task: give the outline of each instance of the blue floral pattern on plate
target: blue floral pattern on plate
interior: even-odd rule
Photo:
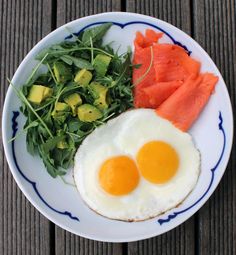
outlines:
[[[60,211],[51,206],[42,196],[38,190],[36,182],[33,181],[28,178],[23,172],[19,166],[19,165],[16,158],[15,151],[15,142],[13,139],[12,144],[12,151],[14,162],[16,166],[17,169],[21,175],[27,182],[31,184],[34,190],[43,203],[49,208],[55,212],[63,215],[67,216],[73,220],[79,221],[79,218],[74,216],[72,216],[72,213],[67,211]],[[17,133],[18,127],[17,119],[20,114],[19,111],[13,111],[12,124],[12,137],[15,137],[16,133]]]
[[[215,172],[217,170],[218,166],[220,163],[224,154],[226,143],[226,137],[223,125],[223,120],[221,112],[219,112],[219,121],[220,121],[218,126],[220,131],[222,132],[223,138],[223,145],[221,153],[219,158],[217,162],[214,167],[210,170],[212,175],[211,178],[211,180],[206,190],[202,196],[193,204],[185,209],[181,210],[182,211],[173,212],[172,214],[168,215],[166,219],[158,219],[158,223],[161,225],[168,222],[172,219],[176,218],[179,215],[189,210],[195,206],[197,204],[206,196],[212,185],[214,180]]]

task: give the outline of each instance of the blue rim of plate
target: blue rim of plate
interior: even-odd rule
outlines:
[[[210,169],[211,173],[211,179],[209,184],[206,190],[203,194],[198,200],[188,207],[180,211],[173,212],[164,218],[157,219],[157,222],[161,225],[170,221],[175,218],[179,215],[182,214],[196,206],[208,193],[211,188],[214,181],[215,173],[223,157],[225,149],[226,143],[226,136],[225,131],[223,125],[223,118],[221,113],[219,110],[219,120],[218,129],[222,132],[223,138],[223,143],[221,153],[214,167]],[[31,184],[35,192],[39,198],[48,208],[56,213],[69,217],[70,219],[78,222],[80,221],[78,217],[72,215],[72,213],[66,210],[64,211],[60,211],[56,209],[47,202],[40,193],[37,187],[37,183],[29,179],[24,173],[19,166],[16,156],[15,151],[15,142],[13,139],[12,144],[12,153],[14,162],[17,169],[22,177],[30,184]],[[111,23],[120,27],[123,28],[129,25],[138,24],[142,24],[150,26],[162,32],[166,35],[171,39],[173,43],[184,48],[190,56],[191,52],[185,45],[178,41],[173,38],[170,34],[160,27],[148,22],[138,21],[134,21],[122,24],[117,22],[107,21],[101,22],[95,22],[83,27],[82,29],[75,33],[73,35],[78,35],[87,28],[97,25],[107,23]],[[18,130],[18,124],[17,119],[21,113],[18,111],[12,111],[13,116],[11,120],[12,122],[12,138],[15,137]],[[72,38],[72,33],[71,35],[65,37],[65,40]]]

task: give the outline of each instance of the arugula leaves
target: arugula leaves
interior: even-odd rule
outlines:
[[[48,172],[53,178],[66,174],[68,168],[72,165],[75,152],[87,135],[91,133],[95,128],[128,109],[133,107],[133,101],[131,77],[132,77],[131,53],[130,49],[124,54],[120,55],[112,49],[111,45],[102,45],[102,38],[111,26],[110,22],[105,24],[87,29],[77,36],[73,36],[74,41],[66,41],[52,46],[42,51],[36,58],[41,61],[34,70],[27,81],[19,91],[15,89],[18,96],[22,102],[21,110],[27,119],[24,128],[26,135],[27,149],[29,153],[33,155],[37,154],[41,157]],[[81,97],[83,104],[94,104],[94,95],[89,86],[81,86],[73,80],[77,72],[82,69],[89,70],[92,74],[92,78],[91,82],[98,82],[103,86],[108,88],[107,98],[108,104],[108,108],[102,110],[102,118],[91,122],[83,122],[77,117],[69,107],[56,115],[53,114],[55,107],[58,102],[65,102],[64,99],[74,93],[77,93]],[[34,104],[28,100],[30,90],[34,84],[45,86],[53,90],[52,94],[39,104]],[[112,58],[106,73],[103,77],[96,74],[93,64],[94,59],[99,54],[104,54]],[[58,61],[64,64],[71,73],[71,80],[57,80],[53,68]],[[48,72],[38,75],[37,72],[42,63],[48,67]]]
[[[94,43],[102,39],[105,34],[112,25],[112,23],[105,23],[105,24],[95,27],[88,29],[84,31],[82,37],[82,41],[84,44],[85,45],[90,45],[90,43],[91,39],[93,43]]]
[[[77,67],[81,69],[93,70],[94,68],[92,64],[88,61],[87,60],[82,58],[78,58],[68,55],[64,55],[59,58],[67,64],[70,65],[74,64]]]

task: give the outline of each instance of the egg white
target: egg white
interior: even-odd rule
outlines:
[[[178,205],[185,199],[195,186],[197,182],[200,170],[200,153],[195,147],[191,136],[187,133],[181,131],[168,121],[158,116],[153,109],[134,109],[126,112],[114,119],[99,127],[85,139],[75,155],[74,174],[75,182],[82,198],[91,209],[104,216],[109,218],[127,221],[136,221],[148,219],[156,216]],[[154,184],[146,180],[141,175],[139,183],[135,190],[127,195],[119,196],[114,196],[107,193],[100,187],[98,176],[99,169],[103,162],[111,157],[121,155],[126,155],[132,158],[136,161],[136,154],[141,147],[148,142],[155,140],[163,141],[171,145],[177,151],[179,158],[179,167],[175,176],[170,180],[163,184]]]

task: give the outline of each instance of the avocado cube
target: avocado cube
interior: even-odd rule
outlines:
[[[82,86],[87,86],[91,80],[92,78],[92,73],[89,71],[85,69],[81,69],[83,70],[78,71],[74,79],[74,81]]]
[[[33,85],[30,90],[27,99],[31,102],[36,104],[40,104],[44,99],[51,96],[53,92],[53,89],[42,85]]]
[[[55,77],[56,81],[59,83],[66,83],[64,82],[68,81],[72,79],[72,74],[70,68],[65,65],[64,63],[60,62],[55,62],[53,66],[53,70]]]
[[[52,88],[46,87],[45,86],[44,93],[44,99],[48,97],[52,96],[53,90]]]
[[[75,93],[74,93],[70,95],[63,100],[70,106],[72,110],[73,116],[76,116],[76,108],[77,106],[82,104],[82,100],[79,94]]]
[[[62,115],[63,113],[64,112],[69,110],[69,106],[65,103],[59,102],[57,102],[51,115],[54,117]]]
[[[81,121],[86,122],[92,122],[98,119],[99,119],[103,116],[100,110],[94,106],[89,104],[82,104],[84,105],[79,106],[77,110],[78,117]]]
[[[107,109],[108,108],[107,97],[108,88],[104,86],[97,82],[93,82],[88,86],[90,86],[92,93],[95,99],[93,104],[101,110]]]
[[[57,143],[57,148],[60,149],[65,149],[69,147],[66,141],[64,139],[60,141]]]
[[[98,54],[95,58],[93,63],[94,69],[95,69],[97,74],[100,76],[104,76],[106,73],[111,60],[111,57],[108,56],[103,54]]]

